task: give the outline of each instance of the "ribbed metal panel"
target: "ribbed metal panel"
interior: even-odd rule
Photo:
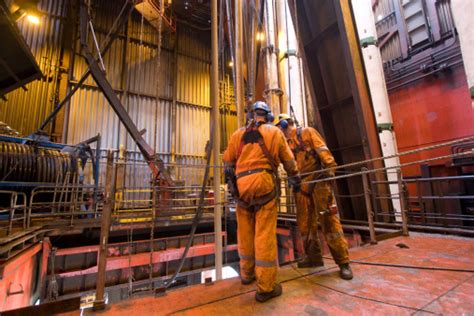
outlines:
[[[451,8],[450,0],[441,0],[436,2],[436,7],[438,19],[439,20],[441,36],[445,35],[453,31],[454,27],[454,23]]]
[[[119,38],[113,42],[111,47],[103,57],[104,64],[106,72],[106,76],[114,89],[120,89],[123,68],[122,65],[124,40]],[[80,44],[76,43],[77,52],[73,67],[73,81],[78,81],[88,69],[87,63],[85,61],[80,55]],[[85,85],[91,85],[96,86],[95,82],[91,76],[85,81]],[[103,42],[106,36],[100,33],[97,33],[97,38],[99,43]],[[89,47],[95,51],[95,45],[93,44],[92,37],[89,37]]]
[[[235,130],[237,130],[238,126],[236,117],[236,113],[222,113],[222,110],[221,112],[220,124],[221,134],[221,149],[223,150],[227,148],[228,140],[229,142],[230,137]]]
[[[146,129],[145,138],[165,162],[171,162],[171,143],[175,144],[175,160],[172,169],[178,180],[183,180],[187,184],[200,184],[203,174],[205,146],[210,135],[210,33],[180,27],[178,39],[176,117],[172,117],[174,55],[172,35],[164,35],[162,39],[162,50],[158,51],[159,38],[156,29],[134,11],[127,27],[127,34],[123,31],[103,57],[107,76],[139,130]],[[53,94],[56,88],[55,79],[60,61],[60,37],[62,33],[62,21],[59,17],[65,15],[63,7],[69,0],[42,0],[41,5],[42,10],[51,14],[42,18],[42,24],[38,27],[22,23],[21,28],[47,79],[30,84],[28,93],[18,89],[8,95],[8,102],[0,101],[0,118],[25,134],[33,132],[52,109]],[[128,160],[134,162],[126,169],[126,185],[139,187],[149,185],[149,170],[136,146],[119,121],[116,115],[93,80],[89,78],[85,85],[76,92],[69,105],[69,114],[67,118],[67,142],[74,144],[101,133],[103,150],[110,149],[118,150],[121,143],[126,146]],[[124,2],[110,1],[95,1],[94,27],[99,43],[103,42]],[[221,124],[223,140],[221,147],[225,150],[227,140],[237,127],[235,110],[227,105],[227,111],[222,111]],[[79,41],[76,42],[71,87],[88,68],[81,55]],[[171,123],[176,119],[175,140],[171,139]],[[95,49],[90,36],[90,47]],[[91,178],[88,171],[86,177]]]
[[[37,80],[27,85],[28,92],[21,89],[17,89],[6,95],[7,101],[0,100],[0,120],[5,122],[24,135],[30,134],[36,130],[47,115],[52,110],[60,65],[60,44],[63,31],[63,22],[62,18],[65,14],[68,1],[64,0],[41,0],[38,7],[44,14],[40,19],[40,25],[34,25],[23,19],[19,23],[19,27],[39,66],[45,77],[41,80]]]
[[[78,143],[99,133],[103,136],[101,145],[103,149],[118,149],[119,139],[119,121],[103,94],[95,88],[90,87],[81,89],[73,96],[70,106],[70,114],[68,124],[68,135],[67,142],[73,144]]]
[[[156,103],[156,99],[136,96],[131,96],[129,96],[129,107],[128,111],[139,130],[146,129],[146,133],[143,135],[146,141],[154,148],[157,153],[170,153],[170,126],[169,121],[170,102],[166,101],[163,101]],[[138,149],[131,137],[127,135],[127,150],[134,151],[138,151]]]
[[[402,56],[402,52],[400,43],[400,39],[398,34],[396,34],[381,48],[380,52],[381,50],[382,61],[385,62],[393,60],[398,58]]]
[[[128,90],[134,93],[150,95],[156,96],[158,89],[158,64],[156,58],[156,49],[155,49],[133,42],[128,46],[129,50],[128,54],[129,54],[127,67],[128,73],[128,84],[129,82]]]
[[[374,15],[376,19],[376,26],[377,34],[379,42],[383,42],[385,37],[393,30],[393,27],[397,25],[397,21],[395,11],[395,5],[393,0],[379,0],[374,9]],[[396,32],[385,44],[384,46],[380,48],[381,52],[382,60],[385,62],[393,60],[398,58],[402,56],[402,52],[399,34]]]
[[[137,152],[128,152],[126,157],[125,176],[125,180],[124,184],[126,188],[130,189],[135,188],[147,188],[151,187],[151,181],[152,179],[149,167],[143,160],[141,153]],[[146,199],[150,199],[150,194],[143,193],[141,194],[133,194],[133,198],[142,200]],[[132,198],[132,195],[124,197],[128,199]]]
[[[189,186],[190,185],[202,185],[202,179],[204,175],[204,167],[206,162],[204,158],[190,157],[178,157],[176,161],[177,165],[176,164],[175,171],[176,179],[179,180],[184,181],[185,185]]]
[[[171,102],[167,101],[161,100],[158,105],[156,112],[156,120],[155,118],[156,126],[156,132],[155,149],[157,153],[171,153],[171,124],[170,116],[171,106]]]
[[[210,135],[210,110],[205,108],[183,104],[178,104],[177,111],[177,128],[176,133],[177,155],[182,155],[198,157],[202,157],[205,151],[205,147]]]
[[[195,58],[181,55],[178,58],[178,72],[177,99],[179,102],[196,105],[210,106],[210,65],[207,63]]]
[[[187,28],[180,28],[179,31],[178,48],[178,52],[183,55],[190,56],[203,61],[210,63],[210,33],[208,33]]]
[[[172,54],[166,50],[161,50],[159,59],[157,46],[158,38],[157,31],[149,25],[147,21],[141,21],[141,15],[133,14],[128,24],[128,36],[129,40],[126,44],[125,35],[116,39],[107,53],[104,57],[104,62],[108,79],[121,98],[122,102],[139,129],[146,129],[145,138],[152,147],[158,144],[157,152],[170,152],[169,112],[170,104],[156,97],[171,99],[172,95],[172,81],[170,77],[172,72]],[[83,106],[75,102],[71,107],[68,128],[68,141],[77,141],[79,137],[89,134],[95,134],[101,132],[103,139],[102,145],[108,148],[118,149],[120,144],[124,144],[127,150],[138,151],[137,147],[122,125],[118,122],[118,118],[97,88],[93,78],[89,78],[85,86],[76,93],[79,100],[89,102]],[[104,31],[110,28],[113,22],[110,18],[110,12],[117,11],[121,8],[110,8],[110,1],[102,1],[99,6],[94,23],[99,42],[103,41],[106,35]],[[82,58],[77,58],[74,67],[74,79],[78,80],[87,69],[87,65]],[[105,122],[114,122],[105,126],[97,125],[86,125],[77,119],[88,116],[94,122],[97,115]],[[81,46],[76,45],[78,52]]]
[[[171,78],[172,70],[172,55],[167,51],[162,50],[160,54],[160,60],[158,60],[158,53],[157,49],[136,43],[132,43],[128,48],[127,77],[128,75],[128,92],[145,96],[151,96],[156,97],[157,95],[162,98],[168,99],[172,99],[172,82]]]

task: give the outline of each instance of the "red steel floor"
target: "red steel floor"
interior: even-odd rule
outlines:
[[[144,297],[131,299],[109,306],[107,311],[99,313],[106,315],[165,315],[169,314],[186,315],[360,315],[474,315],[474,239],[422,234],[413,234],[409,237],[399,237],[380,242],[379,244],[351,249],[352,268],[355,276],[352,281],[341,280],[338,276],[338,269],[332,260],[325,258],[326,266],[316,269],[297,269],[295,265],[279,269],[279,279],[283,287],[283,295],[262,304],[254,301],[255,285],[243,286],[237,278],[217,282],[212,285],[198,285],[172,291],[161,297]]]

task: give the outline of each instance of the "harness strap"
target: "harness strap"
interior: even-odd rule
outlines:
[[[278,166],[276,163],[276,162],[266,146],[263,140],[263,138],[260,138],[258,142],[259,145],[266,158],[267,158],[271,166],[273,171],[275,174],[276,176],[278,173]]]
[[[264,142],[263,137],[258,129],[260,124],[252,123],[246,130],[242,137],[240,145],[238,150],[237,157],[238,161],[244,146],[248,143],[245,142],[246,134],[251,132],[255,132],[258,134],[256,138],[256,143],[258,143],[264,155],[267,159],[272,169],[273,170],[269,170],[264,168],[260,168],[254,169],[239,173],[236,177],[238,178],[261,172],[270,172],[273,176],[275,184],[274,188],[271,192],[259,197],[253,199],[249,202],[244,201],[239,198],[236,198],[237,204],[242,207],[250,211],[255,212],[268,203],[274,199],[279,196],[280,188],[280,181],[278,175],[278,165],[275,160],[266,146]],[[251,142],[255,143],[255,141]]]
[[[239,178],[240,178],[253,174],[257,173],[266,172],[272,173],[274,171],[264,168],[258,168],[256,169],[248,170],[240,173],[236,175],[237,180]]]
[[[276,175],[278,170],[278,165],[263,141],[263,137],[258,129],[258,127],[261,125],[257,123],[253,123],[247,127],[245,132],[242,136],[240,144],[238,149],[237,156],[237,160],[238,160],[242,152],[243,148],[247,143],[245,142],[245,138],[246,134],[252,131],[255,131],[258,135],[257,143],[258,143],[263,153],[269,162]]]
[[[251,212],[255,212],[259,210],[262,207],[277,197],[277,190],[274,188],[271,192],[259,197],[253,199],[248,203],[240,199],[235,199],[237,200],[237,204],[243,208]]]

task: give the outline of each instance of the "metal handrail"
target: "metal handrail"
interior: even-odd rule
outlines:
[[[22,223],[22,229],[26,229],[27,211],[27,205],[26,200],[27,202],[26,194],[22,192],[0,190],[0,195],[5,194],[10,195],[10,202],[9,207],[4,208],[0,209],[0,213],[8,213],[8,225],[5,227],[0,227],[1,230],[6,230],[6,236],[12,235],[13,230],[13,226],[14,222],[21,221]],[[23,210],[23,214],[19,217],[15,217],[15,213],[19,210]],[[23,204],[18,204],[18,196],[22,197],[23,201]]]

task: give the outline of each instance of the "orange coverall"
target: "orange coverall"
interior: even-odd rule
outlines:
[[[240,260],[241,277],[249,281],[255,277],[257,281],[257,292],[262,293],[271,292],[276,285],[277,263],[277,241],[276,237],[277,215],[277,196],[256,211],[247,210],[240,205],[237,206],[238,242],[238,249]],[[271,164],[258,143],[248,143],[243,145],[242,141],[246,128],[239,128],[232,136],[223,157],[224,163],[228,166],[236,166],[237,186],[241,200],[249,203],[254,199],[265,195],[275,190],[275,182]],[[294,175],[298,173],[293,154],[289,147],[283,134],[278,128],[269,124],[262,124],[258,128],[266,147],[277,166],[281,162],[289,175]],[[256,169],[264,169],[268,170],[241,176],[239,174]]]
[[[335,261],[338,265],[349,263],[348,244],[344,237],[343,230],[338,216],[329,212],[330,206],[334,203],[334,199],[330,184],[326,182],[320,182],[312,185],[304,182],[316,179],[321,173],[312,174],[305,177],[304,173],[310,172],[318,170],[321,163],[323,168],[332,168],[336,166],[335,160],[326,145],[322,137],[314,128],[309,127],[301,129],[301,135],[302,145],[298,138],[297,129],[292,130],[288,142],[295,156],[298,168],[302,175],[302,182],[301,191],[295,194],[296,205],[297,209],[297,223],[303,240],[305,244],[305,252],[309,259],[313,261],[321,260],[321,251],[318,234],[318,222],[321,223],[323,233],[332,255]]]

